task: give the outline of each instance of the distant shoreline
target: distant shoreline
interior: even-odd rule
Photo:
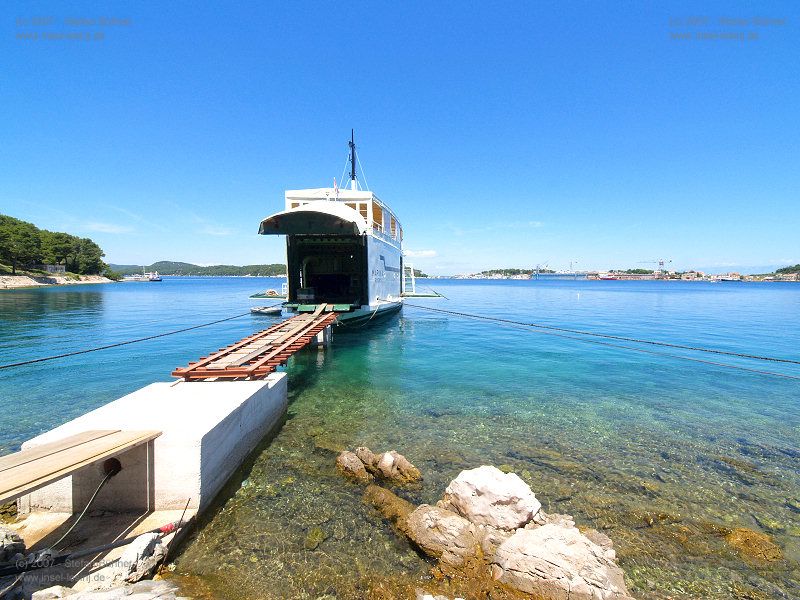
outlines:
[[[77,280],[68,278],[63,276],[42,276],[20,275],[2,275],[0,278],[0,290],[4,290],[28,288],[47,287],[63,285],[79,285],[109,283],[115,283],[111,279],[98,275],[80,275]]]

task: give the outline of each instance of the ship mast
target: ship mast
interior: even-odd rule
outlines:
[[[354,131],[355,130],[351,129],[351,139],[349,143],[350,151],[351,173],[351,190],[356,191],[357,187],[356,163],[356,159],[354,139]]]

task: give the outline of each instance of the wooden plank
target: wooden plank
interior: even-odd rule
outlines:
[[[234,366],[240,366],[249,361],[270,350],[270,346],[274,346],[278,345],[303,328],[306,324],[305,322],[301,322],[298,326],[293,328],[289,331],[274,340],[268,345],[249,353],[244,357],[236,362]]]
[[[249,367],[248,372],[252,373],[256,368],[266,363],[280,353],[285,351],[286,347],[290,346],[292,342],[289,341],[258,360]],[[326,322],[333,319],[334,313],[331,313],[322,317],[321,322]],[[314,325],[319,325],[315,320],[307,329],[312,329]]]
[[[295,352],[309,344],[322,329],[336,320],[337,314],[328,303],[309,307],[314,313],[297,315],[272,327],[195,362],[190,362],[188,367],[175,369],[172,374],[185,380],[216,379],[251,379],[265,376],[287,361]]]
[[[120,430],[91,430],[28,449],[24,450],[0,457],[0,472],[23,465],[51,454],[55,454],[86,442],[113,434]]]
[[[0,488],[0,503],[6,502],[45,486],[71,474],[83,467],[116,455],[151,441],[161,435],[161,431],[118,431],[109,435],[94,439],[31,462],[25,463],[4,472]]]
[[[176,369],[173,373],[173,375],[179,375],[198,367],[212,362],[220,357],[220,353],[241,347],[252,341],[268,334],[272,332],[283,325],[282,322],[267,329],[247,337],[225,348],[221,349],[217,352],[212,354],[188,367]]]

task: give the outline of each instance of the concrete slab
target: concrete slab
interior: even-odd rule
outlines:
[[[26,449],[87,430],[98,429],[150,429],[162,431],[162,435],[148,445],[135,448],[119,456],[123,470],[108,481],[91,508],[122,512],[184,509],[188,499],[190,508],[204,510],[245,458],[283,417],[287,404],[287,385],[285,373],[274,373],[261,381],[167,382],[154,383],[24,443],[22,447]],[[21,514],[42,510],[70,513],[81,511],[104,476],[101,464],[82,468],[73,475],[21,498],[18,503]]]
[[[173,522],[178,522],[183,515],[184,522],[191,522],[197,511],[187,510],[185,516],[181,510],[146,513],[112,513],[101,511],[88,514],[55,549],[66,552],[97,547],[122,539],[131,538]],[[70,559],[66,564],[29,572],[24,577],[22,584],[25,597],[29,597],[34,591],[57,585],[74,587],[79,590],[92,588],[102,583],[104,578],[108,576],[109,566],[121,556],[127,546],[123,546],[77,559]],[[38,512],[25,516],[9,527],[16,530],[26,542],[29,549],[37,551],[51,547],[74,523],[76,516],[68,513]],[[161,542],[169,549],[174,545],[176,533],[164,535]]]

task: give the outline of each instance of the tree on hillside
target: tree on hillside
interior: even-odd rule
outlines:
[[[104,253],[100,247],[89,238],[84,238],[79,240],[79,252],[77,258],[77,268],[76,272],[83,274],[98,274],[105,270],[106,265],[102,260]]]
[[[76,238],[66,233],[42,230],[42,249],[45,262],[49,264],[66,264],[69,258],[73,258],[77,255],[78,248],[75,243]]]
[[[800,273],[800,264],[796,264],[798,265],[790,266],[778,269],[775,272],[778,274],[787,274]]]
[[[0,214],[0,257],[11,262],[12,274],[16,274],[16,268],[18,264],[23,266],[38,262],[42,259],[42,253],[40,232],[33,224]]]

